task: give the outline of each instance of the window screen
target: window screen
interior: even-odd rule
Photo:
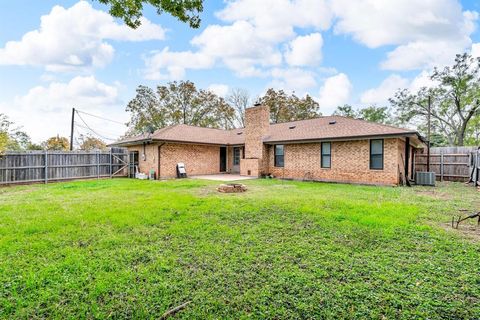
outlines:
[[[284,167],[284,145],[275,145],[274,154],[274,163],[275,167]]]
[[[331,168],[331,143],[329,142],[324,142],[322,143],[321,144],[321,167],[324,168]]]
[[[379,139],[375,140],[370,140],[370,169],[381,170],[383,169],[384,161],[384,140],[382,139]]]
[[[237,148],[237,147],[233,149],[234,153],[233,158],[233,165],[239,165],[240,163],[240,148]]]

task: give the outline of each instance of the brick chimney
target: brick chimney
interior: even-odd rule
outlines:
[[[267,166],[266,151],[263,142],[263,138],[268,135],[270,124],[270,111],[268,106],[260,105],[258,104],[245,110],[245,159],[241,159],[240,170],[241,175],[250,176],[260,176],[265,171]]]

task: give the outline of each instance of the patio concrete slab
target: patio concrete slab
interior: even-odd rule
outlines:
[[[214,174],[212,175],[203,175],[191,176],[192,179],[215,180],[213,181],[235,181],[246,180],[257,179],[254,177],[243,176],[236,174]]]

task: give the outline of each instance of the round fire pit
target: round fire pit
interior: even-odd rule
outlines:
[[[217,188],[218,192],[227,193],[239,193],[247,191],[247,189],[245,185],[236,183],[233,183],[229,184],[222,184]]]

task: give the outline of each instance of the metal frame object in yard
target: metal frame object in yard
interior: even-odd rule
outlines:
[[[99,178],[126,176],[126,170],[128,166],[128,152],[124,149],[118,148],[114,148],[109,151],[96,151],[92,152],[84,151],[41,151],[19,152],[8,152],[0,157],[0,185],[23,184],[56,181]]]
[[[480,210],[479,212],[475,212],[468,215],[464,217],[461,215],[452,217],[452,221],[451,224],[452,228],[457,229],[458,229],[460,223],[464,221],[469,219],[473,219],[478,218],[477,225],[477,227],[480,226]],[[467,210],[461,209],[460,212],[467,212]]]

